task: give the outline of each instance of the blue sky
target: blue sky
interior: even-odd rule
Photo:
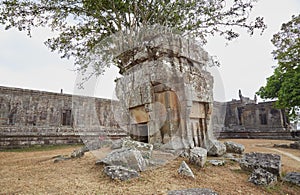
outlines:
[[[258,33],[251,37],[242,30],[239,38],[231,42],[226,46],[226,42],[223,38],[215,37],[209,39],[209,43],[204,48],[212,55],[217,56],[222,66],[218,70],[223,81],[217,81],[216,91],[222,91],[217,88],[223,85],[225,90],[225,97],[216,98],[219,100],[229,100],[233,98],[238,98],[238,89],[241,89],[244,95],[252,98],[259,87],[266,83],[266,78],[272,74],[273,70],[271,67],[277,63],[272,59],[271,51],[274,49],[270,40],[275,33],[279,31],[282,23],[290,20],[292,15],[298,14],[300,9],[300,0],[259,0],[250,17],[257,16],[264,16],[268,28],[261,37]],[[0,86],[7,86],[58,92],[63,89],[65,93],[73,93],[75,84],[76,74],[72,71],[73,67],[73,60],[61,59],[57,53],[53,53],[42,43],[52,34],[46,29],[40,29],[34,30],[32,38],[27,37],[25,32],[21,32],[14,30],[4,31],[3,27],[0,27]],[[105,75],[99,79],[96,96],[111,98],[113,93],[113,81],[117,74],[118,70],[114,68],[111,70],[107,71]]]

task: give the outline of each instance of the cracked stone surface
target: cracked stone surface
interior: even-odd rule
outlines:
[[[107,175],[112,179],[118,179],[122,181],[128,180],[134,178],[139,177],[138,171],[134,170],[119,166],[105,166],[103,172]]]
[[[242,144],[237,143],[229,141],[228,141],[224,142],[224,143],[226,147],[226,152],[230,153],[234,153],[241,154],[244,152],[245,148]]]
[[[99,161],[96,162],[96,164],[101,163],[112,166],[120,166],[138,171],[144,171],[146,168],[147,162],[142,156],[141,152],[133,148],[121,148],[123,149],[118,149],[114,150],[110,153],[103,159]]]
[[[283,179],[284,181],[292,183],[296,185],[300,186],[300,172],[290,172],[288,173],[287,173],[285,177]]]
[[[261,168],[277,176],[280,176],[281,174],[281,156],[276,154],[272,154],[260,153],[253,152],[251,153],[246,153],[240,161],[240,168],[246,171],[253,172],[255,169],[260,168]]]
[[[203,148],[197,147],[196,147],[192,149],[191,148],[190,153],[189,162],[192,164],[194,164],[200,167],[204,167],[205,163],[207,159],[207,150]]]
[[[248,181],[254,183],[256,185],[271,185],[277,182],[277,176],[261,168],[257,168],[259,169],[255,169],[251,174]]]

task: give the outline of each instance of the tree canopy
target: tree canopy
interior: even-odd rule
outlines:
[[[163,26],[176,29],[184,36],[198,37],[201,42],[205,45],[208,36],[218,34],[228,40],[232,40],[240,35],[234,30],[236,26],[246,29],[252,35],[256,29],[263,31],[266,27],[262,17],[258,17],[251,21],[248,20],[249,14],[257,0],[163,0],[97,0],[4,0],[0,2],[0,24],[4,25],[5,29],[16,28],[22,31],[26,31],[30,37],[33,27],[48,27],[52,30],[58,32],[58,36],[48,39],[45,43],[51,50],[60,53],[62,58],[74,57],[75,61],[75,65],[82,66],[82,61],[93,48],[97,44],[107,37],[117,32],[122,31],[126,33],[131,33],[136,30],[145,26],[157,24]],[[96,70],[100,73],[103,72],[103,66]],[[231,2],[230,6],[227,2]]]
[[[257,93],[259,96],[265,99],[269,98],[272,99],[279,99],[276,103],[277,107],[282,108],[289,108],[291,113],[292,117],[296,117],[295,112],[300,106],[300,14],[297,16],[292,16],[292,18],[289,22],[282,24],[281,29],[279,32],[273,35],[272,42],[276,49],[272,52],[274,59],[278,61],[278,65],[275,69],[273,75],[267,78],[267,82],[266,86],[260,88],[260,89]]]

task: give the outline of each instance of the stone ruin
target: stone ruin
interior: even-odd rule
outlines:
[[[120,125],[127,129],[131,137],[136,140],[153,144],[167,150],[177,150],[198,147],[207,148],[212,134],[210,127],[213,101],[213,76],[205,69],[211,62],[208,53],[193,41],[175,35],[165,34],[159,34],[154,37],[149,38],[145,45],[133,48],[125,52],[118,56],[123,77],[119,78],[116,83],[116,94],[119,100],[120,104],[116,113],[123,113],[117,117]]]

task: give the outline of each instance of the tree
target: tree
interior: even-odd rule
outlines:
[[[263,31],[266,27],[262,17],[258,17],[253,21],[248,22],[248,16],[256,0],[232,0],[232,5],[226,5],[227,0],[134,0],[136,1],[128,0],[3,0],[0,4],[0,24],[4,25],[5,29],[16,28],[22,31],[27,31],[29,37],[33,27],[48,27],[60,34],[58,36],[47,40],[45,43],[52,51],[58,51],[62,58],[74,57],[76,66],[82,69],[87,68],[83,65],[83,61],[94,46],[110,35],[120,31],[127,33],[131,33],[138,29],[148,25],[159,25],[177,29],[184,36],[189,36],[198,37],[204,45],[208,36],[218,34],[225,37],[225,39],[230,40],[236,38],[240,35],[232,29],[235,27],[239,27],[247,29],[251,35],[257,29]],[[97,67],[96,73],[101,74],[105,67]]]
[[[292,16],[292,18],[289,22],[282,24],[281,29],[278,33],[274,34],[271,41],[276,48],[272,53],[274,57],[274,59],[278,61],[278,65],[275,69],[273,75],[267,78],[267,82],[266,86],[260,88],[257,94],[262,98],[278,99],[275,105],[279,108],[289,108],[291,116],[295,119],[296,113],[300,106],[300,14],[297,16]]]

